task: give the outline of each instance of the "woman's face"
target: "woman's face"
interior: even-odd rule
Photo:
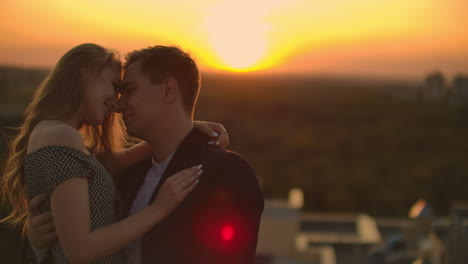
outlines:
[[[120,81],[120,69],[116,67],[106,67],[98,72],[88,71],[84,71],[84,99],[82,108],[84,123],[91,125],[100,125],[104,120],[115,108],[117,100],[118,92],[117,88]]]

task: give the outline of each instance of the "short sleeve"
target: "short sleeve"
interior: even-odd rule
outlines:
[[[46,157],[44,158],[42,166],[44,166],[43,174],[44,180],[44,193],[48,199],[49,198],[54,189],[61,183],[69,179],[77,177],[85,177],[91,179],[95,176],[95,173],[86,154],[76,149],[63,147],[58,149]]]

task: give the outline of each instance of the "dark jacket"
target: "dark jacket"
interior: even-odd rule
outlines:
[[[197,129],[193,129],[178,147],[159,183],[153,194],[150,202],[154,201],[160,188],[166,179],[179,171],[196,165],[203,164],[203,173],[196,188],[172,214],[143,236],[141,247],[142,264],[157,263],[163,264],[170,263],[202,263],[245,264],[254,263],[260,220],[264,205],[263,197],[255,174],[249,163],[238,154],[208,144],[209,139],[200,133]],[[117,186],[119,193],[123,199],[123,211],[127,214],[145,176],[152,164],[149,159],[126,170],[117,179]]]

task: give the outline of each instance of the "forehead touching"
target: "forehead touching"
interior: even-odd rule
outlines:
[[[142,62],[138,61],[128,65],[128,66],[123,73],[123,76],[121,84],[121,89],[124,89],[133,86],[138,85],[142,85],[151,84],[150,78],[145,74],[142,72],[141,67],[141,63]]]
[[[127,80],[128,81],[140,78],[142,74],[141,71],[141,64],[140,60],[129,65],[124,69],[123,74],[123,80]]]
[[[101,69],[100,74],[103,75],[110,77],[113,79],[115,79],[120,80],[121,74],[121,69],[116,67],[103,67],[105,68]]]

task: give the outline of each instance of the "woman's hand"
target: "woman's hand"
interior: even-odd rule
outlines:
[[[28,219],[28,239],[31,247],[38,251],[43,250],[48,250],[53,243],[57,240],[57,236],[51,213],[47,212],[42,214],[41,215],[40,208],[41,203],[45,201],[45,197],[42,193],[32,199],[29,204]]]
[[[193,123],[196,128],[201,132],[211,138],[211,141],[207,143],[214,145],[219,145],[221,148],[226,149],[229,145],[229,139],[228,134],[226,130],[222,124],[202,121],[194,121]]]
[[[167,179],[162,186],[155,200],[151,206],[155,207],[166,215],[170,214],[185,198],[196,186],[203,171],[202,169],[202,165],[197,166],[183,170],[175,174]]]
[[[118,174],[122,170],[131,166],[148,158],[154,151],[152,145],[143,141],[129,148],[120,150],[120,151],[114,153],[111,162],[112,174]],[[207,143],[210,144],[219,146],[225,150],[229,145],[229,139],[228,134],[226,130],[222,124],[202,121],[193,121],[194,127],[204,134],[210,137],[210,141]]]

